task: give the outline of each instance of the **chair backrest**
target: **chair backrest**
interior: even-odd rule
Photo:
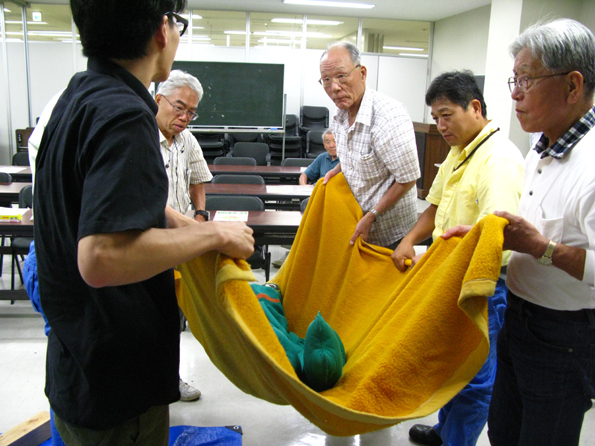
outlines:
[[[217,184],[253,184],[264,185],[265,183],[264,178],[259,175],[244,175],[224,174],[220,174],[213,177],[212,183]]]
[[[250,157],[216,157],[213,162],[214,165],[239,165],[256,166],[257,164],[255,159]]]
[[[255,159],[258,165],[267,165],[267,156],[269,153],[269,149],[268,145],[264,143],[248,142],[237,142],[234,146],[232,153],[232,157],[251,157]]]
[[[306,167],[310,165],[314,160],[315,159],[295,158],[286,158],[281,162],[281,166],[289,166]]]
[[[329,111],[327,107],[319,106],[302,106],[300,110],[300,123],[301,127],[308,128],[327,128],[329,123]]]
[[[19,208],[23,209],[26,208],[32,208],[33,204],[33,189],[32,185],[27,185],[20,190],[19,195]]]
[[[245,132],[243,133],[232,133],[231,136],[234,145],[239,142],[260,142],[260,134],[256,133]]]
[[[12,161],[12,165],[21,166],[29,166],[30,164],[29,159],[29,155],[27,151],[21,151],[16,153],[13,156]]]
[[[9,174],[4,172],[0,172],[0,183],[9,184],[13,182],[12,176]]]
[[[264,211],[265,207],[263,202],[259,197],[252,196],[227,195],[229,196],[206,196],[206,210],[244,211]]]
[[[299,119],[297,115],[289,114],[287,116],[286,114],[286,119],[285,132],[286,136],[295,136],[299,135],[298,129],[299,125]]]
[[[300,212],[303,213],[304,213],[308,204],[309,200],[310,197],[307,198],[301,201],[300,206]]]

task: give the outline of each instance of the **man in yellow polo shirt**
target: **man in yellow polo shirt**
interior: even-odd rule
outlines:
[[[426,101],[438,130],[452,148],[442,164],[426,199],[430,204],[409,233],[404,237],[392,256],[395,266],[403,272],[406,268],[404,261],[411,258],[413,266],[421,257],[415,255],[414,246],[431,236],[435,239],[448,229],[458,225],[473,225],[485,216],[503,208],[516,214],[523,183],[523,157],[518,148],[502,133],[494,122],[487,119],[486,106],[481,92],[471,71],[443,73],[433,81],[426,95]],[[414,425],[409,433],[411,440],[424,445],[441,445],[474,446],[486,423],[496,369],[496,340],[502,324],[506,305],[506,286],[504,280],[499,278],[494,296],[488,300],[490,351],[485,364],[472,381],[439,412],[439,423],[435,426]],[[510,252],[504,252],[502,266],[507,265]]]

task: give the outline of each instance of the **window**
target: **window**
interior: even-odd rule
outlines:
[[[188,39],[192,39],[192,45],[208,45],[213,46],[244,47],[246,43],[246,12],[222,11],[198,10],[193,10],[192,12],[190,29],[187,37],[182,37]],[[188,40],[182,41],[188,42]]]
[[[376,19],[363,19],[362,42],[360,48],[363,52],[371,52],[416,57],[428,57],[428,52],[431,26],[429,22]]]
[[[66,5],[31,4],[26,10],[27,24],[27,38],[31,41],[72,42],[72,32],[70,7]],[[23,34],[22,7],[6,3],[5,15],[7,34],[7,38],[13,41],[23,41]]]
[[[250,13],[251,22],[250,29],[251,33],[250,42],[250,47],[286,47],[294,49],[301,48],[303,24],[303,15],[299,14],[259,13]]]
[[[307,15],[307,49],[326,49],[328,45],[338,41],[348,41],[357,45],[357,39],[359,18],[347,17],[321,16]]]

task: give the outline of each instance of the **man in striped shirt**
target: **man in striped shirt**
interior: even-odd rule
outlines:
[[[199,222],[208,221],[208,214],[205,210],[206,199],[203,183],[211,180],[212,176],[205,161],[200,147],[196,139],[187,128],[188,123],[197,117],[196,109],[203,95],[202,86],[196,77],[179,70],[173,70],[167,80],[159,84],[158,91],[155,98],[159,108],[156,118],[160,132],[160,147],[169,182],[167,206],[184,215],[188,210],[191,202],[195,210],[194,219]],[[194,401],[200,399],[201,391],[179,379],[179,388],[182,401]],[[180,309],[180,327],[181,331],[185,330],[186,320]]]
[[[161,151],[166,169],[169,182],[168,206],[183,214],[187,212],[191,203],[196,211],[194,218],[200,222],[206,221],[208,215],[205,210],[205,195],[203,183],[211,180],[212,176],[205,161],[200,147],[196,139],[187,128],[188,124],[197,117],[196,109],[203,95],[202,86],[196,77],[179,70],[173,70],[167,80],[159,85],[156,97],[156,101],[159,107],[156,117],[160,132],[160,139]]]

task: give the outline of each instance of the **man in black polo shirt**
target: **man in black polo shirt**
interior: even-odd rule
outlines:
[[[38,154],[35,196],[35,234],[41,303],[51,328],[47,352],[46,393],[56,416],[56,425],[66,444],[122,444],[125,439],[136,439],[135,445],[167,445],[169,424],[168,405],[178,399],[179,325],[172,267],[213,249],[244,259],[253,252],[252,231],[243,224],[199,223],[166,209],[168,183],[160,152],[155,102],[147,90],[151,82],[167,80],[181,35],[188,24],[178,13],[185,7],[185,0],[71,0],[72,15],[79,29],[84,54],[89,57],[88,70],[75,75],[57,103],[45,131]]]

